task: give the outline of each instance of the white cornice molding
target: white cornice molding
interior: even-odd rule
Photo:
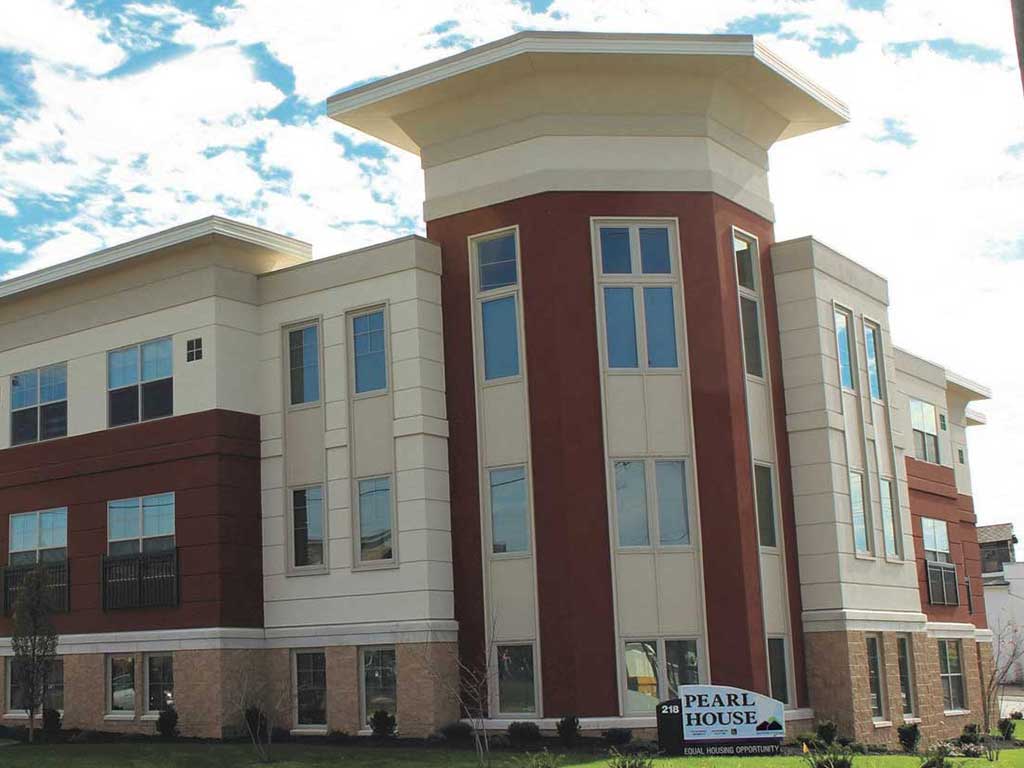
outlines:
[[[0,282],[0,299],[20,293],[94,270],[113,265],[132,258],[210,235],[218,235],[298,258],[310,259],[312,251],[309,243],[240,222],[217,216],[210,216],[83,256],[46,268]]]

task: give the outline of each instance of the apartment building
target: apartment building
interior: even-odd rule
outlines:
[[[578,714],[585,729],[654,728],[654,704],[694,681],[736,685],[785,701],[791,732],[827,716],[860,741],[895,743],[898,724],[918,720],[927,738],[953,735],[980,718],[980,681],[990,663],[965,429],[984,421],[969,405],[990,395],[984,387],[892,346],[886,280],[811,238],[774,243],[766,157],[772,143],[846,122],[846,106],[747,36],[623,35],[528,32],[339,94],[327,102],[329,116],[422,158],[427,233],[313,261],[308,244],[225,219],[209,218],[0,283],[0,425],[0,548],[7,551],[2,598],[8,616],[25,569],[41,560],[50,574],[61,644],[49,694],[70,727],[149,731],[160,710],[173,702],[186,734],[219,736],[238,726],[237,691],[255,673],[282,690],[281,723],[298,733],[359,732],[376,709],[392,711],[403,735],[424,735],[459,715],[454,693],[468,669],[488,675],[488,727]],[[4,668],[4,723],[24,717],[10,658]],[[9,654],[10,618],[1,618],[0,654]]]

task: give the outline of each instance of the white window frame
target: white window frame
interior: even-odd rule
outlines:
[[[286,487],[286,493],[287,557],[288,575],[314,575],[329,572],[329,512],[327,483],[310,483]],[[294,492],[307,490],[312,488],[317,488],[321,489],[322,504],[324,547],[322,563],[299,566],[295,563],[295,543]]]
[[[969,712],[969,707],[967,683],[964,670],[965,666],[963,644],[960,639],[940,638],[937,642],[938,651],[945,655],[948,670],[949,664],[948,644],[953,643],[958,647],[957,655],[960,662],[960,671],[956,673],[942,673],[940,664],[939,669],[940,685],[944,691],[947,679],[959,676],[961,683],[961,688],[963,699],[959,708],[955,706],[951,709],[944,709],[944,714],[953,714]],[[952,700],[952,686],[950,682],[950,697]]]
[[[868,692],[871,696],[870,679],[871,660],[867,648],[869,640],[874,640],[877,653],[879,692],[879,714],[871,713],[873,723],[890,722],[890,718],[887,687],[886,682],[887,667],[885,658],[884,639],[881,633],[869,632],[864,635],[866,659],[868,665],[869,681]]]
[[[317,316],[289,323],[281,326],[282,351],[283,397],[286,412],[299,411],[312,408],[321,407],[324,402],[324,386],[325,382],[324,363],[323,324],[321,317]],[[318,399],[295,404],[291,402],[290,334],[295,331],[303,330],[310,327],[317,327]]]
[[[479,372],[479,387],[485,388],[524,380],[525,366],[524,322],[521,287],[522,277],[521,239],[518,225],[514,225],[471,235],[468,239],[469,259],[470,264],[469,275],[473,300],[473,319],[476,353],[475,363]],[[488,302],[512,296],[516,311],[516,330],[518,373],[512,375],[487,379],[485,363],[486,359],[485,340],[483,322],[483,305]],[[481,243],[502,238],[510,234],[514,236],[516,255],[516,283],[481,291],[478,247]]]
[[[27,719],[29,714],[27,709],[22,709],[14,708],[13,703],[13,698],[11,689],[13,680],[13,664],[15,660],[14,656],[5,657],[4,668],[4,683],[3,700],[5,712],[1,716],[6,719]],[[54,659],[60,662],[63,668],[64,660],[64,656],[58,654]],[[63,716],[65,709],[62,707],[58,712]],[[37,717],[41,717],[41,711],[36,712]]]
[[[202,336],[189,339],[186,342],[186,363],[197,362],[202,361],[204,357],[203,342]]]
[[[877,473],[881,523],[883,527],[883,548],[885,557],[891,560],[901,560],[903,555],[902,531],[897,478],[884,475]],[[885,532],[886,522],[882,501],[886,496],[884,483],[888,483],[890,491],[888,495],[891,507],[892,533],[895,552],[891,555],[885,545]]]
[[[364,730],[369,729],[369,719],[371,714],[366,709],[366,681],[365,656],[366,652],[371,652],[391,649],[395,654],[395,669],[394,673],[396,696],[396,712],[395,716],[397,721],[398,692],[400,668],[396,645],[384,643],[373,645],[362,645],[357,647],[358,659],[358,688],[360,719]]]
[[[760,251],[759,240],[756,236],[733,225],[731,229],[730,247],[733,272],[738,293],[737,306],[737,313],[740,335],[740,345],[744,375],[747,380],[767,384],[769,371],[769,362],[767,350],[764,306],[762,301],[761,290],[763,283],[760,267]],[[762,374],[758,375],[749,372],[746,357],[746,339],[743,321],[742,304],[743,299],[751,300],[755,305],[758,325],[758,343]],[[735,240],[743,241],[752,248],[752,266],[755,288],[751,289],[740,283],[736,261]]]
[[[35,563],[41,562],[41,552],[53,549],[65,549],[65,561],[67,557],[68,544],[67,529],[67,514],[68,510],[66,506],[46,509],[15,513],[11,513],[8,517],[8,567],[11,567],[10,558],[12,554],[20,554],[34,551],[36,555]],[[61,511],[62,509],[65,515],[65,543],[63,547],[50,547],[44,548],[39,546],[41,533],[40,520],[40,515],[50,512]],[[13,519],[33,514],[36,518],[36,547],[32,549],[16,550],[12,549],[14,541],[13,530]]]
[[[858,385],[859,371],[857,355],[856,320],[853,311],[849,308],[837,302],[833,302],[833,328],[835,341],[836,361],[836,370],[840,392],[853,393],[858,392]],[[838,324],[835,318],[840,314],[844,316],[846,321],[848,356],[849,354],[851,386],[843,384],[840,340],[838,332]]]
[[[146,715],[157,716],[164,710],[153,710],[149,708],[150,684],[150,671],[149,662],[151,658],[158,657],[167,657],[171,658],[172,677],[175,676],[174,667],[175,653],[169,651],[156,651],[143,654],[143,670],[144,686],[142,706],[142,710]],[[172,682],[176,697],[177,681],[176,679]]]
[[[866,473],[864,469],[851,467],[848,471],[849,494],[848,494],[851,517],[851,530],[853,545],[854,556],[872,557],[876,554],[873,518],[869,496],[867,492]],[[857,548],[856,537],[856,528],[857,524],[854,516],[853,501],[853,484],[855,475],[860,485],[861,493],[861,502],[864,519],[865,537],[867,548],[862,550]]]
[[[107,513],[105,524],[107,535],[107,554],[110,555],[110,544],[125,541],[139,541],[138,555],[144,554],[143,543],[146,539],[163,538],[170,536],[174,539],[174,546],[177,547],[176,526],[176,496],[174,491],[149,494],[137,497],[129,497],[120,499],[108,500],[106,507]],[[172,529],[170,534],[164,534],[156,536],[146,536],[144,532],[144,524],[143,503],[145,499],[170,494],[174,508],[172,518]],[[134,537],[111,538],[110,521],[110,505],[114,503],[133,501],[137,502],[139,525],[139,535]]]
[[[949,546],[949,529],[948,522],[944,520],[923,516],[921,517],[922,533],[922,550],[925,554],[925,560],[935,562],[954,564],[952,553]],[[946,544],[946,550],[936,549],[929,549],[925,546],[928,538],[925,532],[926,525],[933,527],[940,523],[945,531],[944,537]],[[931,558],[928,556],[929,552],[946,555],[946,559]]]
[[[323,734],[327,732],[327,723],[329,719],[329,701],[330,683],[328,679],[327,658],[326,649],[322,647],[292,648],[290,654],[291,711],[293,727],[291,732],[298,733],[306,732],[308,733]],[[325,723],[299,723],[299,693],[297,669],[297,655],[302,654],[312,654],[317,653],[324,655]]]
[[[940,414],[938,406],[928,401],[912,396],[908,398],[908,415],[910,418],[911,435],[913,446],[913,456],[916,460],[937,465],[941,465],[942,451],[939,436],[940,432],[939,425],[939,418]],[[913,402],[930,407],[934,413],[934,432],[928,432],[924,430],[919,430],[914,427],[913,420]],[[926,437],[930,436],[934,438],[935,442],[935,461],[918,455],[914,432],[922,432]]]
[[[486,482],[483,486],[486,492],[482,494],[484,498],[486,537],[489,557],[493,559],[509,559],[532,558],[534,545],[533,538],[533,509],[531,476],[528,464],[523,461],[485,467],[483,472]],[[526,501],[524,524],[526,528],[526,547],[525,551],[505,552],[494,552],[493,510],[490,477],[492,471],[507,470],[521,468],[524,474]]]
[[[10,377],[10,409],[8,422],[9,434],[9,443],[11,447],[47,442],[67,437],[70,418],[70,372],[67,361],[63,361],[34,368],[27,369],[13,373]],[[49,438],[41,438],[41,415],[43,406],[56,404],[64,402],[66,406],[65,411],[65,429],[64,434]],[[41,373],[45,370],[63,365],[65,372],[65,397],[60,399],[43,401],[41,389]],[[36,401],[34,405],[14,408],[14,377],[28,373],[34,373],[36,377]],[[36,440],[14,443],[14,414],[32,409],[36,410]]]
[[[595,274],[597,278],[597,303],[599,348],[604,372],[609,375],[635,375],[654,376],[684,372],[687,365],[683,331],[683,301],[680,276],[680,245],[676,219],[660,217],[630,217],[626,218],[595,218],[591,219]],[[630,288],[632,292],[637,353],[637,368],[610,367],[604,288]],[[651,367],[648,363],[648,342],[646,312],[643,288],[672,288],[673,316],[676,350],[676,366]],[[631,265],[631,274],[604,274],[600,236],[601,228],[627,228],[629,232]],[[668,232],[670,273],[646,274],[642,272],[639,232],[642,228],[663,228]]]
[[[104,658],[105,672],[104,678],[105,684],[105,719],[113,719],[134,720],[140,711],[138,680],[138,659],[136,653],[107,653]],[[132,659],[132,685],[134,705],[132,710],[113,710],[112,669],[112,662],[115,657]]]
[[[511,640],[506,642],[495,640],[492,655],[494,674],[494,693],[491,698],[493,710],[499,718],[511,718],[519,720],[537,719],[541,718],[540,705],[540,661],[538,653],[538,643],[534,640]],[[503,647],[528,647],[532,648],[533,673],[534,712],[521,712],[505,711],[500,709],[500,683],[498,650]]]
[[[765,636],[766,659],[768,663],[769,681],[769,690],[771,686],[771,659],[768,640],[782,640],[786,676],[787,696],[788,701],[784,702],[786,709],[796,709],[795,692],[795,672],[792,654],[792,643],[787,635],[775,632],[768,632]]]
[[[865,350],[865,370],[867,377],[868,394],[872,401],[879,404],[883,404],[887,401],[886,370],[884,360],[884,350],[880,323],[863,316],[862,321]],[[879,397],[874,397],[871,393],[870,368],[868,364],[869,359],[869,347],[867,334],[869,327],[873,333],[875,341],[875,352],[879,386]]]
[[[915,675],[913,651],[913,641],[910,633],[898,633],[896,637],[897,659],[897,677],[901,690],[901,710],[904,720],[916,718],[918,709],[915,685]],[[909,712],[902,712],[902,680],[900,676],[899,659],[900,641],[906,642],[907,670],[907,684],[909,695]]]
[[[350,374],[349,392],[351,399],[356,400],[379,397],[389,395],[393,390],[391,351],[390,303],[386,301],[358,307],[346,312],[346,341],[348,348],[348,359]],[[357,392],[355,338],[354,324],[356,319],[380,312],[383,316],[384,356],[385,384],[383,388],[371,390],[364,392]]]
[[[781,552],[782,547],[780,541],[781,537],[778,496],[779,492],[777,474],[773,463],[754,460],[754,482],[755,512],[757,516],[757,528],[759,548],[775,553]],[[760,513],[759,502],[757,498],[757,480],[756,475],[757,467],[764,467],[769,471],[772,490],[772,504],[771,515],[775,541],[775,545],[768,545],[761,542],[760,531]]]
[[[626,708],[629,693],[628,684],[628,668],[625,657],[627,644],[639,642],[652,641],[656,644],[658,658],[657,681],[658,701],[666,700],[669,692],[667,669],[667,660],[666,643],[676,641],[693,641],[696,645],[698,660],[697,666],[698,684],[704,684],[708,681],[707,666],[707,658],[702,637],[695,635],[660,635],[650,633],[639,635],[624,635],[619,638],[619,651],[622,673],[620,684],[624,716],[639,716],[655,714],[656,710],[630,710]]]
[[[618,456],[609,458],[609,471],[611,479],[611,503],[614,523],[613,530],[615,551],[622,553],[661,551],[675,552],[695,550],[694,506],[696,502],[694,494],[694,480],[690,457],[676,455],[648,456]],[[620,545],[618,495],[615,491],[615,465],[621,462],[638,462],[644,464],[644,475],[648,537],[650,543],[646,545]],[[656,466],[657,462],[681,462],[686,493],[685,502],[686,506],[685,511],[690,543],[675,545],[661,544],[657,489]]]
[[[394,472],[372,474],[353,479],[352,484],[353,500],[352,504],[353,544],[353,571],[391,569],[399,567],[398,535],[396,505],[396,484]],[[378,560],[362,560],[361,541],[361,515],[359,493],[359,485],[362,481],[379,479],[387,478],[389,483],[389,507],[391,538],[391,558]]]
[[[105,402],[107,429],[116,429],[170,418],[176,415],[173,397],[174,363],[174,341],[172,336],[162,336],[107,350],[105,360],[106,397]],[[114,426],[110,424],[110,392],[123,389],[127,389],[129,385],[118,387],[110,387],[109,363],[111,354],[128,350],[134,348],[138,350],[136,357],[136,380],[134,385],[137,390],[137,419],[132,422],[128,422]],[[171,413],[166,415],[147,419],[142,419],[142,406],[143,402],[142,391],[143,384],[157,382],[166,380],[172,380],[172,402]],[[148,380],[144,382],[142,378],[142,346],[161,341],[169,341],[171,346],[171,375]]]

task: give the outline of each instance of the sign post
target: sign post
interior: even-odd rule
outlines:
[[[679,687],[679,698],[658,703],[657,710],[659,749],[666,754],[690,756],[763,756],[779,754],[785,734],[784,704],[761,694],[727,686],[691,685]]]

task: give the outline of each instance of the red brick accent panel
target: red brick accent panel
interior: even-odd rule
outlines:
[[[982,628],[987,627],[980,557],[972,497],[957,492],[953,469],[907,457],[906,462],[910,504],[922,609],[931,621],[971,623]],[[921,517],[946,520],[950,547],[950,555],[958,570],[959,594],[960,606],[931,605],[928,601],[928,587],[925,569]],[[969,610],[966,587],[964,582],[965,573],[970,579],[973,604],[973,614]]]
[[[262,590],[260,492],[260,429],[258,416],[221,410],[213,410],[0,451],[0,558],[7,562],[9,514],[64,506],[68,507],[68,554],[70,562],[70,613],[55,615],[55,626],[61,634],[223,626],[262,626]],[[179,605],[173,608],[103,611],[101,590],[101,560],[107,549],[107,501],[171,491],[175,492],[175,532],[179,555]],[[0,616],[0,636],[11,634],[11,621]]]

